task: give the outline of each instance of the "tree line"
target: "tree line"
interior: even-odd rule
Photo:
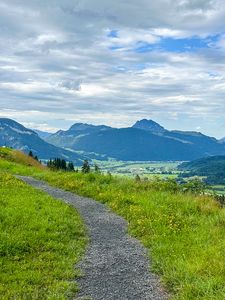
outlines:
[[[68,162],[64,159],[59,158],[55,158],[47,161],[47,167],[53,170],[62,170],[72,172],[72,171],[77,172],[79,171],[77,167],[76,170],[72,161]],[[97,172],[95,173],[100,173],[100,169],[98,165],[96,163],[93,167],[94,170],[91,170],[91,167],[88,160],[84,160],[81,168],[81,172],[84,173],[89,173],[92,171]],[[41,163],[41,161],[39,161],[38,156],[33,154],[34,153],[30,150],[28,154],[28,155]]]
[[[73,162],[66,162],[66,160],[64,159],[59,158],[55,158],[53,159],[49,159],[51,160],[47,161],[47,167],[53,170],[62,170],[72,172],[77,172],[79,171],[78,168],[75,169]],[[84,173],[89,173],[92,171],[89,163],[88,160],[84,160],[81,168],[81,172]],[[96,163],[93,168],[95,173],[100,173],[100,169],[98,165]]]

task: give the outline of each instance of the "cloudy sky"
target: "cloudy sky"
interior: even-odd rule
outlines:
[[[96,124],[105,124],[117,127],[131,126],[136,120],[143,118],[153,119],[169,129],[196,130],[217,137],[225,137],[225,6],[224,0],[98,0],[0,0],[0,116],[12,118],[31,128],[54,131],[60,128],[66,129],[75,122],[84,122]]]

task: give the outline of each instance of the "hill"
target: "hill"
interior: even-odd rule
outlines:
[[[30,150],[41,159],[47,159],[57,157],[63,158],[67,160],[71,160],[79,164],[81,163],[82,157],[77,154],[72,152],[65,149],[62,149],[47,142],[40,138],[36,132],[27,128],[15,121],[10,119],[4,118],[0,118],[0,146],[5,146],[20,150],[26,153],[28,153]]]
[[[185,175],[187,176],[203,176],[207,177],[206,182],[210,184],[225,184],[225,156],[214,156],[212,157],[204,158],[185,163],[182,164],[177,167],[182,171],[188,172],[189,173]]]
[[[20,151],[5,147],[0,147],[0,159],[6,160],[7,161],[12,162],[26,166],[33,167],[39,170],[45,170],[46,168],[35,159],[33,157],[29,156],[24,153]]]
[[[102,125],[97,126],[79,123],[75,124],[69,129],[65,131],[60,130],[46,138],[46,141],[59,147],[63,147],[78,151],[92,152],[119,160],[130,161],[145,161],[154,160],[158,161],[181,160],[191,160],[212,155],[220,155],[225,154],[225,146],[213,137],[209,137],[198,132],[169,131],[154,121],[145,119],[137,122],[131,127],[118,129]]]

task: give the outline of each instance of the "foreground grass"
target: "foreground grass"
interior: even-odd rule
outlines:
[[[79,275],[79,271],[74,269],[74,265],[78,260],[83,252],[86,241],[83,225],[78,215],[74,209],[67,205],[54,199],[47,195],[28,186],[7,173],[0,173],[0,283],[0,299],[4,300],[13,299],[25,299],[29,300],[38,299],[68,299],[75,291],[77,287],[74,281],[75,277]]]
[[[130,233],[139,239],[148,248],[152,263],[152,269],[161,276],[163,282],[170,293],[172,299],[181,300],[225,300],[225,295],[225,249],[225,209],[220,207],[218,203],[211,197],[180,193],[173,184],[160,181],[144,182],[135,182],[129,179],[112,177],[105,175],[55,172],[35,170],[31,167],[24,167],[14,163],[5,162],[0,160],[0,168],[17,173],[31,175],[44,180],[55,186],[86,196],[94,198],[106,204],[128,221]]]
[[[37,176],[41,179],[47,180],[51,184],[82,195],[92,197],[108,205],[117,213],[124,217],[129,223],[129,230],[131,234],[139,239],[148,248],[152,261],[153,271],[160,275],[165,285],[171,294],[173,299],[186,300],[198,299],[211,300],[225,300],[225,294],[225,249],[225,212],[214,199],[204,196],[195,196],[191,194],[182,194],[159,182],[147,183],[149,182],[136,183],[131,180],[113,178],[96,174],[90,174],[86,175],[80,174],[54,173],[47,172]]]

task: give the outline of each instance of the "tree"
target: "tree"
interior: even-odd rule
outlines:
[[[183,191],[186,192],[191,192],[197,194],[204,194],[205,190],[207,189],[207,185],[200,179],[196,177],[196,178],[190,180],[183,185]]]
[[[100,173],[100,169],[98,165],[96,163],[94,166],[94,169],[96,173]]]
[[[74,166],[73,162],[69,162],[67,168],[68,171],[74,171]]]
[[[66,170],[67,170],[67,165],[65,160],[63,158],[61,161],[61,169]]]
[[[82,168],[82,172],[85,173],[89,173],[90,171],[90,166],[88,160],[84,160]]]
[[[28,154],[30,157],[33,157],[33,152],[30,150]]]

